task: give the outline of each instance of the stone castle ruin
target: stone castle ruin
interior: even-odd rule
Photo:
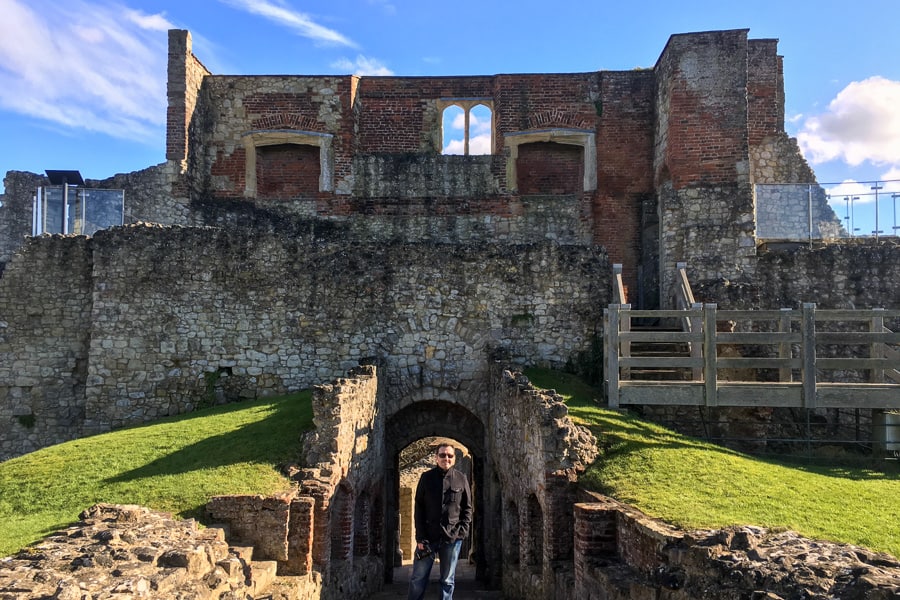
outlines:
[[[364,598],[389,577],[400,546],[398,455],[408,445],[428,435],[454,438],[469,449],[479,514],[472,551],[479,576],[518,598],[566,597],[587,580],[565,566],[593,540],[573,541],[576,473],[596,455],[590,435],[571,424],[558,397],[532,388],[515,374],[518,368],[541,366],[587,372],[595,369],[604,308],[613,301],[612,263],[621,264],[626,290],[635,307],[670,307],[676,263],[685,262],[698,295],[728,308],[779,308],[813,300],[825,307],[897,307],[900,249],[895,240],[826,243],[842,226],[820,193],[811,194],[818,243],[773,245],[759,230],[794,218],[758,205],[760,184],[816,184],[814,175],[785,131],[782,62],[775,40],[749,40],[747,29],[672,35],[653,68],[632,71],[459,77],[215,76],[194,56],[188,31],[169,33],[167,161],[141,171],[85,183],[87,188],[125,190],[124,225],[86,235],[31,236],[33,194],[47,179],[33,173],[7,173],[0,222],[0,460],[60,442],[219,403],[316,387],[317,430],[308,441],[297,497],[282,499],[215,498],[208,510],[287,574],[307,577],[323,597]],[[491,112],[490,155],[441,154],[443,112],[452,108]],[[243,526],[247,515],[275,515],[278,544]]]

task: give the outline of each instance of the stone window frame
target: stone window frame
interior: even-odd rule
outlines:
[[[334,165],[332,145],[333,134],[296,130],[254,130],[242,134],[243,143],[245,150],[245,176],[244,197],[253,198],[257,197],[257,148],[267,146],[290,144],[315,146],[319,148],[320,171],[319,182],[319,192],[334,192]]]
[[[583,148],[584,169],[583,182],[583,191],[590,192],[597,190],[596,145],[596,133],[589,130],[566,128],[550,128],[546,129],[518,131],[504,134],[504,146],[510,149],[506,165],[508,189],[513,192],[518,191],[517,170],[516,163],[520,145],[539,142],[549,142],[570,145],[577,145]]]
[[[460,108],[464,111],[464,155],[469,157],[470,123],[470,114],[471,110],[480,105],[486,107],[491,113],[491,130],[490,151],[489,155],[493,155],[495,147],[496,115],[493,99],[488,97],[450,98],[441,98],[437,100],[437,107],[440,119],[440,140],[437,146],[443,156],[443,123],[445,111],[452,106],[456,106]]]

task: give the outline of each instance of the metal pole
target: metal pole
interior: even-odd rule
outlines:
[[[897,199],[900,198],[900,193],[892,193],[893,207],[893,233],[896,237],[900,232],[898,232],[897,217]]]
[[[854,232],[858,230],[858,228],[855,228],[854,204],[853,205],[854,201],[860,200],[858,196],[856,197],[850,197],[850,204],[851,226],[851,237],[854,237]]]
[[[850,221],[850,201],[849,196],[845,196],[845,218],[846,226],[845,226],[849,236],[852,237],[852,227]]]
[[[882,233],[879,229],[879,210],[878,191],[884,187],[878,185],[878,181],[876,184],[869,189],[875,190],[875,228],[874,233],[876,241],[877,241],[880,233]]]
[[[811,249],[813,241],[813,226],[812,203],[812,185],[808,183],[808,241]]]

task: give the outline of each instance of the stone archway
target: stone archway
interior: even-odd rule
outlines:
[[[397,548],[397,540],[400,483],[398,466],[400,451],[411,443],[422,438],[439,436],[455,439],[469,449],[472,460],[473,493],[476,512],[473,524],[472,539],[477,579],[486,579],[488,571],[484,549],[494,542],[489,524],[492,519],[487,507],[491,504],[487,495],[489,476],[492,466],[488,458],[486,427],[480,419],[462,405],[447,401],[425,400],[410,404],[387,417],[385,425],[385,450],[384,454],[385,490],[385,582],[393,581],[393,561]]]

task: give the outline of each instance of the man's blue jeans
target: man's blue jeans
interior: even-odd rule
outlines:
[[[441,600],[452,600],[455,584],[455,573],[462,542],[462,540],[456,540],[455,542],[441,543],[437,550],[440,566],[440,580],[442,595]],[[431,571],[435,557],[434,553],[429,556],[420,560],[414,560],[408,595],[408,600],[423,600],[428,584]]]

